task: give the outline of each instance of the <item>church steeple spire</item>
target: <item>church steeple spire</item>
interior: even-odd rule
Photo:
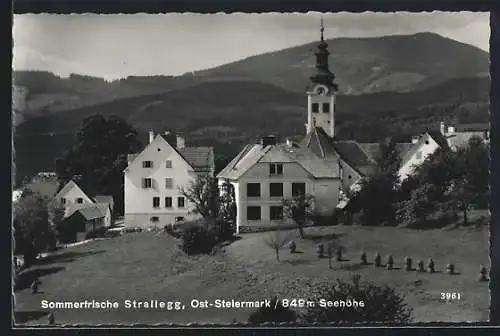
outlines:
[[[323,16],[321,16],[321,24],[320,22],[321,28],[320,27],[321,36],[321,41],[324,41],[324,29],[323,20]]]
[[[314,74],[310,78],[313,84],[323,84],[336,91],[338,86],[334,82],[335,77],[329,68],[329,56],[328,45],[324,39],[324,25],[323,16],[321,16],[320,27],[320,42],[317,47],[317,51],[315,52],[316,60],[316,70]]]

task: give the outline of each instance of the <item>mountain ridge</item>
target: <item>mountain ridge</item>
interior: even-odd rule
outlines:
[[[297,46],[252,56],[213,68],[186,73],[180,76],[129,76],[123,79],[107,82],[103,78],[74,74],[65,79],[45,71],[14,71],[13,78],[14,85],[28,93],[14,94],[14,104],[24,120],[54,113],[63,112],[84,106],[90,106],[119,99],[188,88],[199,83],[229,80],[240,78],[272,84],[292,92],[303,92],[305,85],[314,65],[314,57],[313,50],[318,42],[311,42]],[[337,78],[343,94],[361,94],[385,91],[408,92],[436,85],[454,77],[484,76],[489,73],[489,57],[488,53],[476,47],[431,33],[416,33],[418,34],[375,37],[351,38],[340,37],[326,40],[329,45],[331,67]]]

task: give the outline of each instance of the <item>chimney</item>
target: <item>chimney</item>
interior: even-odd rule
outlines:
[[[153,130],[149,130],[149,143],[152,143],[154,139],[154,132]]]
[[[445,125],[444,121],[441,121],[440,124],[440,133],[443,135],[445,135]]]
[[[270,135],[262,137],[261,142],[261,144],[263,147],[272,145],[276,145],[277,141],[276,136],[272,135]]]
[[[185,140],[182,134],[178,133],[177,132],[176,139],[176,145],[177,149],[184,149],[185,147]]]
[[[414,144],[418,142],[419,138],[419,136],[413,136],[411,140],[411,143]]]
[[[447,132],[449,134],[453,134],[455,131],[455,127],[451,126],[449,126]]]

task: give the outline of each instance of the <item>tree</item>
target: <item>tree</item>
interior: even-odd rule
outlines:
[[[405,227],[418,228],[423,228],[428,220],[430,215],[435,211],[436,207],[434,200],[436,192],[436,187],[430,184],[423,184],[411,192],[409,199],[403,201],[399,203],[399,207],[397,210],[397,219],[400,224]]]
[[[418,180],[419,184],[428,183],[433,185],[439,189],[439,195],[443,196],[446,191],[450,188],[452,181],[460,175],[460,173],[457,169],[456,164],[458,154],[444,148],[440,148],[428,156],[421,165],[417,166],[414,171],[416,180]]]
[[[466,147],[459,148],[457,152],[458,166],[459,172],[464,175],[467,182],[470,186],[470,190],[479,194],[486,193],[489,189],[489,166],[490,162],[489,155],[489,146],[485,144],[481,138],[475,136],[470,138]]]
[[[350,201],[349,211],[354,213],[361,212],[360,219],[363,225],[395,225],[396,205],[399,199],[398,191],[399,185],[399,181],[398,172],[400,164],[400,156],[396,144],[393,139],[386,139],[379,144],[380,151],[376,161],[376,169],[373,174],[363,179],[359,182],[360,188],[353,192]],[[384,197],[379,196],[384,195]]]
[[[378,145],[380,149],[379,154],[376,159],[378,173],[385,173],[394,175],[395,184],[398,182],[397,175],[401,162],[401,157],[399,151],[398,151],[396,142],[392,138],[388,138],[383,141]]]
[[[51,229],[56,237],[59,238],[60,232],[62,228],[64,222],[65,214],[65,208],[58,202],[54,200],[54,201],[50,202],[49,205],[49,221],[51,228]]]
[[[309,218],[310,218],[314,215],[312,210],[314,198],[310,195],[307,195],[303,193],[299,193],[299,194],[291,199],[284,199],[282,202],[283,208],[284,218],[288,218],[293,220],[297,224],[298,228],[301,238],[304,238],[303,228]]]
[[[360,188],[354,192],[350,202],[351,204],[348,209],[353,213],[360,213],[359,219],[362,225],[370,226],[383,225],[394,225],[395,221],[396,205],[398,200],[396,190],[393,189],[393,177],[389,174],[377,173],[360,181]]]
[[[24,255],[25,263],[28,265],[35,261],[37,254],[49,248],[53,237],[53,233],[49,224],[48,200],[41,195],[26,189],[14,206],[13,212],[16,247],[16,252]]]
[[[114,116],[106,118],[102,115],[96,114],[85,119],[76,134],[71,148],[61,157],[56,160],[56,172],[61,183],[64,184],[76,175],[81,175],[83,179],[97,188],[99,193],[112,195],[115,200],[115,211],[118,215],[123,213],[123,192],[124,188],[123,171],[127,165],[127,154],[136,153],[142,148],[137,138],[137,131],[124,120]]]
[[[463,217],[463,225],[466,226],[468,225],[468,213],[470,209],[472,202],[478,194],[473,191],[472,185],[468,182],[466,178],[461,179],[456,179],[453,184],[451,192],[451,196],[457,203],[457,208],[462,211]]]
[[[264,239],[264,243],[269,247],[275,251],[277,261],[279,262],[280,261],[279,254],[280,250],[290,241],[290,235],[283,234],[283,232],[279,229],[278,229],[265,236]]]
[[[190,203],[194,205],[194,212],[201,215],[204,218],[216,218],[219,214],[219,191],[217,179],[209,174],[198,174],[194,180],[190,182],[187,188],[183,187],[179,189],[181,193]]]
[[[236,202],[235,197],[234,187],[229,181],[224,181],[221,187],[220,200],[220,214],[223,219],[233,224],[236,222],[237,210]]]
[[[220,225],[222,226],[220,229],[220,234],[222,239],[228,239],[233,236],[236,231],[236,227],[237,207],[235,197],[234,186],[230,182],[226,181],[221,185],[221,191],[219,199],[219,203],[220,209],[219,208]]]

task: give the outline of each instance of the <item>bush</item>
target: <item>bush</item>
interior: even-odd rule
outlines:
[[[407,323],[411,321],[411,309],[407,307],[402,297],[391,288],[386,285],[382,287],[371,283],[360,284],[359,280],[359,276],[355,275],[350,283],[339,279],[336,284],[325,283],[317,287],[316,291],[313,295],[317,303],[319,299],[324,299],[332,301],[340,301],[348,302],[349,300],[354,304],[350,307],[333,307],[325,308],[318,305],[308,308],[303,317],[307,322],[318,322],[322,323],[333,322],[370,322]]]
[[[221,218],[217,218],[215,219],[211,219],[205,220],[206,224],[211,232],[216,236],[217,241],[227,241],[232,239],[236,231],[236,228],[234,224]]]
[[[297,319],[297,315],[294,311],[289,308],[285,308],[281,303],[277,304],[276,303],[277,298],[273,298],[271,301],[270,307],[261,307],[256,311],[251,314],[248,321],[251,323],[258,323],[273,322],[277,323],[284,322],[295,322]]]
[[[207,226],[200,224],[194,224],[186,227],[183,231],[181,236],[182,240],[181,248],[186,254],[191,255],[205,253],[210,253],[217,242],[216,237],[213,231],[209,230]]]

